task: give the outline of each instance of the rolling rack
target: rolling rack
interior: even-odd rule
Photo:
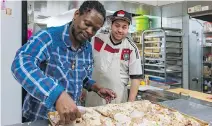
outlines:
[[[202,53],[202,57],[203,61],[202,62],[202,89],[203,93],[212,94],[212,31],[203,31],[203,36]],[[204,27],[206,27],[205,25]]]
[[[143,52],[142,54],[143,60],[142,69],[143,67],[144,78],[147,77],[152,81],[171,86],[178,87],[182,87],[183,77],[183,56],[182,31],[181,29],[171,28],[155,28],[157,29],[145,30],[142,34],[142,48]]]

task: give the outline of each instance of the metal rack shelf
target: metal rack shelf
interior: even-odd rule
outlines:
[[[145,41],[144,43],[146,44],[157,43],[162,43],[162,41]]]
[[[183,66],[182,61],[183,53],[182,48],[183,50],[182,43],[182,30],[180,29],[166,28],[159,28],[161,29],[156,28],[156,29],[149,30],[145,30],[142,35],[143,43],[143,54],[142,52],[143,58],[143,70],[144,76],[146,75],[152,77],[162,79],[168,82],[168,77],[170,80],[170,76],[172,80],[179,80],[178,83],[174,83],[169,85],[176,86],[182,86],[183,79],[182,81],[183,75],[182,68]],[[148,49],[148,52],[144,51]],[[170,69],[167,68],[169,67]]]
[[[160,76],[150,75],[146,74],[147,76],[152,77],[163,79],[165,79],[165,78]]]
[[[171,37],[182,37],[182,35],[176,35],[166,34],[166,36]]]
[[[147,47],[144,49],[159,49],[164,47]]]
[[[157,54],[162,55],[162,53],[155,53],[143,52],[146,54],[155,55],[159,55]]]
[[[211,66],[212,68],[212,61],[206,58],[209,58],[208,54],[212,54],[212,44],[210,39],[212,38],[210,38],[208,39],[209,36],[212,36],[212,32],[204,32],[203,30],[202,35],[203,33],[202,38],[203,36],[202,41],[203,39],[202,47],[202,69],[201,82],[202,92],[207,93],[211,93],[212,95],[212,87],[211,89],[212,83],[211,84],[212,80],[212,74],[209,72],[204,73],[206,72],[203,71],[207,70],[205,71],[210,71],[212,70]]]
[[[182,49],[182,47],[165,47],[168,48],[178,49]]]
[[[147,69],[143,69],[146,71],[150,72],[163,73],[181,73],[183,71],[173,71],[165,70],[167,71],[163,70],[157,70]]]
[[[183,58],[167,58],[167,61],[171,61],[180,60]]]
[[[163,70],[156,70],[148,69],[144,69],[145,71],[152,72],[161,73],[165,73],[165,71]]]
[[[153,60],[164,61],[164,59],[158,58],[145,58],[145,60]]]
[[[160,38],[165,36],[161,35],[147,35],[149,36],[145,36],[145,38],[154,38],[152,37],[156,38]]]
[[[144,64],[147,66],[151,66],[160,67],[165,67],[165,65],[153,64],[146,64],[148,63]]]
[[[167,41],[165,42],[176,43],[183,43],[180,41]]]

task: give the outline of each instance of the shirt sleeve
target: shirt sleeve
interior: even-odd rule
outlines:
[[[88,57],[90,61],[90,63],[87,69],[87,76],[83,81],[83,88],[88,89],[86,90],[91,91],[91,87],[97,82],[93,80],[92,77],[93,66],[94,62],[92,50],[92,40],[91,43],[89,50],[89,54]]]
[[[129,70],[129,74],[131,79],[142,79],[142,72],[141,59],[138,49],[136,45],[134,45],[134,51],[133,49],[130,55]]]
[[[35,35],[30,38],[27,43],[18,50],[15,57],[13,62],[11,68],[12,73],[15,78],[29,94],[44,104],[47,108],[51,108],[54,104],[59,96],[64,90],[65,89],[61,86],[57,84],[55,79],[45,75],[39,66],[40,66],[41,62],[46,61],[48,61],[50,57],[49,51],[48,51],[50,46],[52,42],[52,40],[51,35],[46,31],[44,30],[39,32]]]

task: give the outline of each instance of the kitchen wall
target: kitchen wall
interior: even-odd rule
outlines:
[[[145,15],[150,15],[152,22],[151,24],[152,28],[164,27],[179,28],[183,29],[184,36],[183,37],[183,83],[184,88],[188,88],[188,31],[189,27],[188,22],[189,18],[187,14],[187,2],[182,2],[174,3],[168,2],[168,5],[158,6],[154,6],[142,4],[136,2],[118,1],[113,1],[113,4],[111,4],[111,1],[101,1],[101,3],[105,6],[106,10],[117,11],[115,10],[123,9],[130,12],[135,13],[138,8],[144,8],[142,9],[146,11]],[[40,11],[47,12],[43,15],[55,16],[58,14],[74,8],[79,8],[83,1],[69,1],[71,2],[63,1],[59,2],[55,1],[47,1],[49,2],[45,2],[41,3],[35,2],[35,10],[39,12]],[[162,15],[162,19],[160,18]],[[57,12],[54,11],[57,10]],[[161,3],[156,3],[159,4]]]
[[[1,125],[8,125],[16,123],[21,123],[21,99],[21,87],[13,77],[10,70],[11,66],[11,64],[15,55],[16,51],[19,47],[21,47],[21,17],[21,1],[6,1],[6,7],[12,9],[12,15],[6,15],[5,10],[1,10],[1,51],[2,55],[1,56],[2,60],[1,65],[1,113]]]

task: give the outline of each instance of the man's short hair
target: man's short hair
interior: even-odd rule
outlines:
[[[106,11],[103,5],[98,1],[84,1],[86,2],[82,2],[84,3],[80,6],[79,11],[81,15],[85,13],[83,12],[87,12],[92,10],[93,9],[94,9],[102,15],[104,19],[105,22],[106,18]]]

